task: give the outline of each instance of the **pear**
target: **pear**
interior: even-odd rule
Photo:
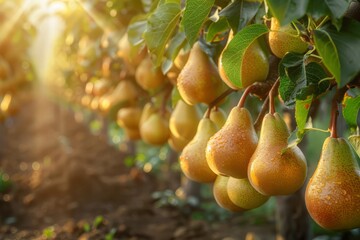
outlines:
[[[300,37],[294,36],[298,34],[296,30],[292,28],[290,24],[285,26],[281,26],[278,20],[274,16],[271,20],[271,26],[269,36],[269,45],[273,54],[279,58],[283,58],[287,52],[303,53],[308,49],[308,44],[302,41]]]
[[[180,99],[177,103],[170,117],[169,124],[170,130],[173,135],[178,138],[192,139],[195,135],[197,130],[197,127],[201,117],[200,113],[197,107],[198,106],[192,106],[187,104],[182,100]]]
[[[219,174],[229,176],[236,178],[246,178],[247,176],[248,163],[257,146],[258,138],[253,125],[252,117],[247,109],[236,106],[231,111],[225,124],[208,142],[206,150],[206,158],[210,168],[216,173]]]
[[[223,109],[219,107],[215,107],[215,108],[211,110],[210,116],[210,120],[211,120],[215,123],[218,128],[218,129],[222,128],[222,127],[225,123],[227,118],[227,114],[226,113]]]
[[[149,118],[148,119],[144,121],[140,128],[140,132],[141,136],[144,141],[145,142],[151,145],[159,146],[165,144],[170,136],[170,132],[168,124],[168,120],[163,117],[159,112],[158,112],[151,114]]]
[[[174,64],[176,67],[177,68],[181,70],[185,66],[187,61],[188,61],[190,51],[186,51],[183,49],[182,48],[174,60]]]
[[[120,127],[132,129],[139,129],[139,125],[142,112],[142,109],[138,107],[126,107],[119,109],[119,110],[117,114],[117,122]]]
[[[254,41],[247,49],[244,54],[240,72],[241,76],[241,80],[242,88],[246,88],[256,82],[260,82],[265,81],[268,75],[269,71],[269,58],[260,45],[258,41]],[[240,89],[239,87],[234,85],[228,78],[224,70],[222,61],[223,53],[222,53],[219,58],[218,64],[219,68],[220,75],[223,81],[231,88],[236,89]],[[232,35],[230,33],[228,42],[230,42]],[[226,47],[222,50],[225,51]]]
[[[92,94],[95,96],[101,96],[108,92],[111,86],[111,84],[110,80],[103,78],[94,82],[93,85]]]
[[[208,118],[202,118],[199,123],[196,134],[192,140],[189,143],[183,150],[179,158],[180,164],[181,169],[185,176],[194,181],[204,183],[213,182],[216,178],[216,174],[210,169],[206,160],[205,152],[207,143],[211,136],[213,136],[216,132],[218,130],[214,122],[213,122]]]
[[[16,96],[8,93],[6,94],[5,94],[0,104],[0,111],[4,113],[6,117],[7,116],[14,116],[19,112],[20,108],[20,103]]]
[[[135,75],[136,82],[145,90],[152,90],[157,88],[161,86],[166,80],[165,76],[164,76],[159,68],[155,68],[150,57],[145,57],[147,58],[143,59],[139,66],[137,67]]]
[[[234,204],[230,199],[227,190],[227,186],[229,178],[230,177],[224,176],[222,176],[218,175],[213,185],[213,193],[215,200],[216,201],[218,205],[227,210],[234,212],[244,211],[245,210],[241,208]]]
[[[124,127],[124,131],[127,138],[128,139],[133,141],[136,140],[140,140],[141,138],[140,130],[137,128],[128,128]]]
[[[305,180],[307,171],[307,165],[306,160],[301,150],[296,146],[287,149],[287,140],[289,136],[289,131],[284,121],[278,113],[267,113],[263,120],[258,144],[256,149],[250,160],[248,168],[248,177],[251,184],[256,190],[264,195],[287,195],[296,192],[303,184]]]
[[[100,109],[105,112],[109,111],[112,107],[121,102],[130,102],[134,100],[138,97],[139,93],[133,82],[129,80],[121,80],[114,89],[110,92],[102,96],[100,100]]]
[[[331,230],[344,230],[360,227],[360,169],[355,155],[351,148],[350,144],[343,138],[336,138],[328,137],[324,142],[322,149],[321,156],[316,169],[307,186],[305,194],[305,202],[309,213],[314,220],[322,227]]]
[[[187,103],[191,105],[199,103],[204,103],[209,104],[215,100],[222,93],[226,90],[226,86],[221,79],[214,63],[204,51],[201,48],[198,42],[196,42],[190,51],[189,59],[181,71],[178,77],[177,82],[177,86],[180,94],[183,100]]]
[[[168,143],[169,145],[173,150],[177,152],[181,152],[184,148],[191,140],[192,139],[188,139],[181,137],[176,137],[172,134],[171,133],[169,140],[168,138]]]
[[[227,186],[227,190],[229,198],[234,204],[241,208],[245,210],[248,210],[256,208],[264,204],[269,198],[269,196],[267,196],[263,195],[255,190],[247,178],[239,179],[231,177],[230,176],[228,182]]]
[[[150,102],[149,102],[145,104],[143,108],[139,123],[139,126],[142,126],[145,121],[154,113],[157,111],[154,105]]]

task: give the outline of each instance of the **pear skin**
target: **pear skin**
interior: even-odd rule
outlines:
[[[177,103],[170,117],[169,124],[170,130],[173,135],[177,138],[180,138],[191,139],[195,136],[197,129],[198,124],[201,118],[201,116],[197,106],[192,106],[187,104],[182,100],[180,99]]]
[[[140,119],[139,126],[142,126],[143,124],[151,115],[157,111],[153,104],[149,102],[144,105]]]
[[[230,199],[227,190],[227,186],[229,178],[230,177],[224,176],[222,176],[218,175],[213,185],[213,193],[215,200],[219,206],[225,209],[234,212],[238,212],[243,211],[245,210],[241,208],[234,204]]]
[[[345,139],[328,137],[324,142],[319,162],[316,169],[307,186],[305,194],[305,202],[309,213],[314,220],[323,228],[331,230],[345,230],[360,227],[360,169],[356,157],[349,144]]]
[[[269,198],[269,196],[267,196],[263,195],[255,190],[250,183],[247,178],[241,179],[234,178],[230,176],[228,182],[227,186],[227,190],[230,200],[236,205],[241,208],[245,210],[248,210],[256,208],[264,204]]]
[[[265,81],[268,75],[269,71],[269,58],[265,52],[262,49],[258,41],[254,41],[247,49],[244,54],[240,72],[241,76],[241,80],[242,88],[246,88],[256,82],[260,82]],[[218,64],[219,68],[219,72],[222,79],[229,87],[236,90],[240,88],[232,83],[228,78],[223,67],[222,58],[223,54],[221,54],[219,58]],[[232,38],[230,34],[229,39]],[[223,51],[227,48],[225,47]]]
[[[256,190],[264,195],[288,195],[293,193],[300,189],[306,179],[307,165],[305,157],[300,149],[296,146],[287,149],[287,140],[289,136],[289,131],[283,119],[278,113],[273,114],[267,113],[263,120],[258,144],[256,149],[250,160],[248,168],[248,177],[251,184]]]
[[[208,118],[204,118],[200,120],[198,127],[196,135],[183,150],[179,158],[180,164],[181,169],[185,176],[190,179],[197,182],[206,183],[214,182],[217,175],[210,169],[206,160],[205,152],[207,143],[211,136],[213,136],[216,132],[218,130],[215,124]]]
[[[206,158],[210,167],[215,173],[236,178],[246,178],[249,161],[257,146],[258,138],[253,125],[252,117],[247,109],[236,106],[231,111],[225,124],[208,142],[206,152]]]
[[[184,148],[191,140],[192,139],[188,139],[181,137],[176,137],[172,134],[171,133],[169,140],[168,138],[168,143],[169,145],[173,150],[177,152],[181,152]]]
[[[215,123],[219,130],[220,129],[221,129],[225,123],[227,118],[227,114],[226,113],[222,108],[218,107],[213,109],[212,108],[210,115],[210,120],[211,120]]]
[[[161,86],[166,80],[165,76],[161,72],[160,68],[154,68],[154,66],[150,57],[146,57],[140,64],[137,68],[136,70],[135,77],[137,83],[145,90],[150,90],[155,89]]]
[[[153,113],[141,126],[140,129],[140,133],[143,140],[145,142],[151,145],[160,146],[166,143],[168,140],[170,136],[170,132],[168,124],[168,120],[163,117],[159,112],[155,112],[157,113]]]
[[[273,54],[279,58],[283,58],[287,52],[303,53],[308,49],[308,44],[302,41],[300,37],[296,37],[297,31],[289,25],[284,26],[280,26],[279,22],[274,16],[271,20],[271,26],[269,36],[269,45]]]
[[[177,86],[180,94],[182,98],[187,104],[192,105],[199,103],[204,103],[209,104],[212,102],[226,90],[226,86],[221,79],[214,63],[205,52],[204,53],[197,41],[193,46],[190,52],[189,58],[179,75],[177,81]]]
[[[137,107],[126,107],[119,109],[119,110],[117,114],[117,122],[120,127],[128,128],[133,129],[139,129],[139,125],[142,112],[142,109]]]

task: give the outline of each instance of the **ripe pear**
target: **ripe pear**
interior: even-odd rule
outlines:
[[[119,110],[117,114],[117,121],[118,125],[124,128],[135,129],[139,129],[139,125],[142,112],[142,109],[138,107],[126,107],[119,109]]]
[[[316,169],[307,186],[305,194],[305,202],[309,213],[314,220],[322,227],[331,230],[344,230],[360,227],[360,168],[354,153],[351,148],[350,144],[343,138],[336,138],[328,137],[324,142],[319,162]]]
[[[290,24],[285,26],[281,26],[278,20],[274,16],[271,20],[271,26],[269,36],[269,45],[273,54],[279,58],[283,58],[287,52],[303,53],[308,49],[308,44],[300,39],[302,38],[295,36],[298,34],[296,30],[292,28]]]
[[[142,126],[145,121],[154,113],[157,111],[157,110],[154,105],[150,102],[149,102],[144,105],[140,119],[139,126]]]
[[[191,140],[192,139],[188,139],[181,137],[176,137],[172,134],[171,133],[169,140],[168,138],[168,143],[169,145],[173,150],[177,152],[181,152],[184,148]]]
[[[235,212],[243,211],[245,210],[241,208],[233,203],[230,199],[227,190],[227,186],[229,178],[230,177],[218,175],[213,185],[213,194],[216,201],[219,206],[230,211]]]
[[[190,51],[189,59],[181,71],[178,77],[177,82],[177,86],[180,94],[183,100],[187,103],[191,105],[198,103],[204,103],[208,104],[212,102],[222,93],[226,90],[226,86],[221,79],[214,63],[204,51],[201,48],[198,42],[196,42]]]
[[[250,160],[248,168],[248,177],[252,185],[256,190],[264,195],[288,195],[293,193],[300,189],[305,180],[307,171],[307,165],[306,160],[301,150],[296,146],[287,149],[289,133],[286,123],[278,113],[273,114],[269,113],[264,116],[262,124],[258,145]]]
[[[176,67],[177,68],[181,70],[185,66],[187,61],[188,61],[190,51],[186,51],[183,49],[182,48],[174,60],[174,64]]]
[[[179,158],[181,168],[186,177],[194,181],[199,182],[206,183],[215,181],[217,175],[210,169],[206,160],[205,152],[207,143],[211,136],[213,136],[216,132],[218,130],[214,122],[213,122],[208,118],[202,118],[199,123],[196,134],[194,137],[189,143],[183,150]]]
[[[264,204],[269,198],[269,196],[267,196],[263,195],[254,189],[247,178],[239,179],[231,177],[230,176],[228,182],[227,187],[227,191],[230,199],[234,204],[243,209],[248,210],[256,208]]]
[[[121,102],[129,102],[133,101],[138,97],[139,93],[133,82],[129,80],[121,80],[113,90],[107,94],[103,95],[100,100],[100,109],[105,112],[106,112],[111,108],[117,104]]]
[[[159,111],[155,113],[151,114],[149,118],[146,120],[144,122],[140,127],[140,132],[141,136],[144,141],[145,142],[152,145],[159,146],[165,144],[170,136],[170,132],[168,124],[168,119],[161,115]]]
[[[265,81],[268,75],[269,71],[269,58],[262,48],[256,39],[247,49],[244,54],[240,72],[241,76],[241,80],[242,88],[246,88],[256,82],[260,82]],[[219,68],[220,75],[223,81],[231,88],[236,89],[240,89],[239,87],[234,85],[229,79],[226,74],[224,70],[222,60],[223,62],[223,52],[219,58],[218,64]],[[228,38],[231,39],[231,34]],[[225,51],[226,47],[222,50]]]
[[[155,89],[161,86],[166,80],[165,76],[161,72],[160,68],[155,68],[150,57],[145,57],[147,58],[143,59],[139,66],[137,67],[135,75],[136,82],[145,90],[150,90]]]
[[[140,140],[141,138],[140,130],[137,128],[128,128],[124,127],[124,131],[126,136],[129,140]]]
[[[201,116],[197,106],[192,106],[187,104],[182,100],[180,99],[177,103],[170,117],[169,124],[170,130],[173,135],[178,138],[192,139],[195,136],[197,129],[198,124],[201,118]]]
[[[221,129],[225,123],[227,118],[227,114],[226,113],[222,108],[218,107],[217,107],[213,109],[212,108],[210,115],[210,120],[211,120],[215,123],[219,130],[220,129]]]
[[[206,152],[206,158],[209,166],[215,173],[236,178],[246,178],[247,176],[248,163],[257,146],[258,138],[253,125],[252,117],[247,109],[236,106],[231,111],[225,124],[208,142]]]
[[[108,92],[111,86],[111,84],[110,80],[103,78],[96,81],[93,84],[92,94],[95,96],[101,96]]]

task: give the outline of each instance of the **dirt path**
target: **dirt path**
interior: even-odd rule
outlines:
[[[113,239],[216,239],[243,239],[248,232],[256,232],[264,239],[272,239],[274,229],[271,225],[265,228],[260,226],[243,228],[239,226],[240,219],[235,217],[225,222],[212,223],[192,220],[176,208],[156,208],[150,195],[159,188],[156,178],[127,168],[122,164],[126,154],[109,145],[104,137],[91,134],[86,126],[76,121],[73,112],[52,102],[41,94],[33,93],[25,97],[24,106],[19,115],[0,126],[0,169],[8,174],[13,184],[9,192],[0,195],[0,239],[46,239],[43,235],[48,233],[49,239],[103,239],[112,232]],[[100,216],[98,226],[91,226],[96,216]]]

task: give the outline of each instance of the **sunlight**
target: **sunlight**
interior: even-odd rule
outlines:
[[[88,3],[84,3],[83,1],[79,0],[75,0],[82,8],[95,22],[102,30],[106,31],[111,30],[115,30],[116,28],[113,23],[106,18],[106,16],[102,16],[100,15],[96,12],[92,10]]]

